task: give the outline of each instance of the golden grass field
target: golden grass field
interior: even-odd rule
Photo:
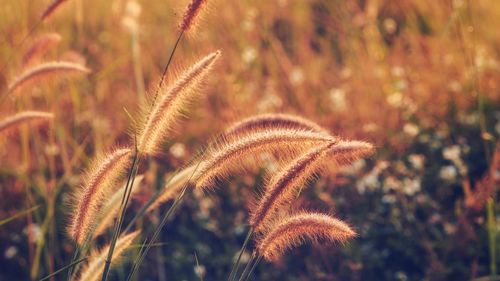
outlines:
[[[500,183],[500,2],[495,0],[313,0],[243,1],[45,0],[41,1],[7,0],[0,7],[0,280],[431,280],[499,280],[498,189]]]

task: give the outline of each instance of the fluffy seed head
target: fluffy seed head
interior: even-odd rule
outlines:
[[[118,190],[108,199],[106,198],[102,209],[100,218],[94,232],[94,238],[104,233],[113,223],[118,214],[126,186],[125,185]],[[135,179],[131,192],[131,197],[135,196],[139,190],[140,183],[141,183],[144,177],[143,175],[138,175]]]
[[[161,94],[158,101],[150,113],[146,113],[146,121],[138,140],[139,146],[139,151],[146,154],[156,154],[162,141],[171,130],[187,105],[195,98],[198,91],[199,86],[207,76],[216,60],[220,57],[221,53],[219,50],[204,57],[186,71],[175,81],[173,85],[160,89]]]
[[[258,242],[257,251],[268,261],[276,261],[283,255],[285,251],[304,243],[306,239],[313,241],[343,242],[357,235],[347,224],[326,214],[302,212],[288,217],[280,221],[273,226],[269,232],[264,235]]]
[[[39,20],[43,21],[45,20],[56,11],[59,6],[68,0],[54,0],[44,11],[41,16],[41,19]]]
[[[239,167],[243,167],[248,163],[248,159],[255,159],[260,153],[272,153],[277,152],[287,156],[295,154],[300,151],[319,143],[325,143],[333,140],[333,136],[308,131],[288,129],[276,129],[245,135],[235,140],[230,140],[218,146],[212,147],[208,154],[206,161],[202,162],[195,176],[197,188],[209,188],[217,178],[226,176],[232,171]]]
[[[315,174],[322,170],[327,163],[327,159],[332,160],[335,164],[340,166],[349,164],[361,157],[371,154],[373,150],[373,146],[367,142],[357,141],[335,140],[319,146],[310,150],[287,165],[285,165],[270,180],[261,199],[255,208],[251,211],[250,223],[257,232],[262,231],[277,212],[284,206],[290,203],[302,187],[306,186],[308,181],[313,178]]]
[[[183,32],[188,32],[195,25],[196,21],[204,10],[204,6],[207,4],[207,0],[191,0],[191,1],[188,6],[184,13],[182,20],[179,25],[179,29]]]
[[[256,207],[252,212],[250,220],[250,224],[257,232],[261,231],[266,224],[278,210],[293,199],[297,193],[314,175],[321,167],[329,149],[337,143],[337,141],[332,141],[312,149],[288,165],[284,166],[270,181],[263,196]]]
[[[26,69],[23,73],[16,77],[8,86],[8,93],[12,92],[28,82],[36,78],[40,78],[52,74],[66,74],[75,72],[86,73],[90,73],[91,70],[84,66],[76,63],[71,62],[57,61],[53,61],[55,62],[50,62],[39,64],[30,68]]]
[[[57,33],[45,33],[40,36],[35,40],[30,48],[25,53],[22,60],[22,65],[27,65],[34,61],[38,60],[41,57],[48,51],[55,46],[61,41],[61,35]]]
[[[236,137],[243,133],[263,131],[273,128],[275,128],[309,130],[315,132],[329,134],[326,130],[317,124],[307,119],[298,116],[287,114],[272,113],[270,114],[263,114],[250,117],[235,123],[225,131],[224,136],[228,138]]]
[[[91,169],[87,174],[82,188],[75,193],[74,198],[75,203],[68,231],[71,238],[81,245],[90,238],[95,227],[97,220],[101,214],[101,210],[103,205],[104,199],[112,195],[116,189],[115,186],[116,182],[124,173],[130,161],[130,157],[131,150],[127,148],[122,149],[118,149],[111,153],[95,161]]]
[[[101,279],[102,272],[104,268],[105,261],[107,257],[109,249],[109,245],[104,248],[98,252],[91,254],[89,261],[82,269],[79,274],[78,281],[97,281]],[[112,266],[117,265],[121,262],[121,258],[125,252],[130,246],[139,233],[139,231],[136,231],[129,234],[123,235],[117,240],[113,254],[112,261]]]
[[[0,134],[8,131],[11,129],[15,128],[21,124],[27,122],[40,121],[53,119],[53,114],[48,112],[30,111],[23,111],[25,112],[20,112],[12,116],[6,118],[0,121]]]
[[[374,146],[368,142],[353,140],[339,140],[338,143],[329,150],[329,154],[333,159],[335,164],[340,166],[347,165],[351,164],[358,159],[372,155],[374,152]]]

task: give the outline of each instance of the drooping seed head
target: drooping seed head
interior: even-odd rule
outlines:
[[[22,63],[23,65],[27,65],[32,63],[32,62],[36,61],[61,41],[61,35],[57,33],[52,32],[43,34],[37,38],[36,38],[31,47],[27,50],[23,56]]]
[[[8,86],[8,92],[10,93],[21,87],[21,86],[34,79],[48,76],[52,74],[57,74],[82,73],[89,73],[92,71],[84,66],[76,63],[70,62],[59,61],[50,62],[42,63],[24,70],[24,72],[15,78]]]
[[[325,158],[328,154],[328,150],[332,148],[338,142],[335,140],[314,148],[284,167],[271,178],[265,190],[264,194],[254,210],[251,211],[250,224],[257,232],[261,231],[266,224],[278,210],[291,201],[299,191],[318,171],[324,163]]]
[[[251,212],[250,225],[258,232],[263,230],[267,224],[279,210],[286,207],[296,197],[298,193],[307,183],[311,179],[328,164],[328,160],[332,160],[336,165],[347,165],[360,158],[371,154],[373,150],[373,146],[367,142],[357,141],[335,140],[328,143],[320,145],[308,151],[301,156],[281,168],[270,180],[265,189],[264,194],[256,206]]]
[[[116,189],[116,183],[125,172],[130,162],[130,156],[131,150],[127,148],[118,149],[111,153],[95,161],[90,170],[85,177],[84,182],[80,190],[76,191],[73,199],[75,204],[73,209],[72,216],[68,230],[70,237],[75,240],[78,244],[83,245],[91,236],[101,212],[103,204],[105,198],[112,196]]]
[[[195,176],[197,188],[210,188],[216,179],[225,177],[232,171],[243,168],[249,163],[249,160],[255,159],[260,153],[276,153],[288,156],[293,155],[316,144],[329,142],[335,139],[334,137],[319,133],[301,130],[287,129],[273,129],[241,136],[237,139],[224,142],[216,146],[212,146],[204,161],[200,166]]]
[[[6,118],[0,121],[0,134],[4,133],[19,126],[21,124],[28,122],[36,122],[53,119],[54,115],[48,112],[32,111],[25,111],[14,114],[14,115]]]
[[[225,138],[231,138],[236,137],[241,134],[246,134],[252,132],[264,131],[272,128],[295,129],[310,131],[321,133],[329,134],[328,131],[312,121],[295,115],[275,113],[268,114],[261,114],[247,118],[235,123],[226,130],[224,134]]]
[[[277,261],[287,250],[300,245],[304,243],[306,239],[314,242],[319,241],[325,241],[331,243],[340,242],[344,242],[350,238],[353,238],[356,234],[346,223],[331,216],[325,214],[302,212],[290,216],[277,222],[268,232],[264,234],[258,242],[257,250],[260,255],[268,261]]]

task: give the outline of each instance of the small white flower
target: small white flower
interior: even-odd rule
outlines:
[[[411,123],[406,123],[403,128],[404,133],[405,133],[410,136],[413,137],[417,136],[420,131],[419,127],[415,124]]]
[[[445,180],[450,181],[455,180],[457,176],[457,168],[456,170],[455,166],[449,165],[441,168],[440,173],[440,177]]]
[[[18,252],[18,249],[16,247],[12,246],[11,246],[9,247],[8,247],[4,253],[4,255],[6,259],[10,259],[14,257]]]
[[[304,74],[302,69],[298,67],[294,67],[291,72],[289,78],[291,83],[296,86],[302,84],[304,80]]]
[[[339,88],[335,88],[330,90],[329,95],[334,111],[338,111],[339,112],[343,111],[347,108],[346,95],[345,91]]]
[[[396,108],[400,107],[404,104],[403,103],[404,98],[402,93],[400,92],[395,92],[388,96],[386,100],[389,105]]]
[[[141,15],[142,8],[140,4],[136,1],[132,0],[129,0],[126,4],[125,10],[125,14],[128,16],[135,18],[139,17],[140,13]]]
[[[384,28],[388,34],[393,34],[397,29],[397,23],[394,19],[390,18],[385,18],[383,22]]]
[[[443,157],[448,160],[455,162],[460,160],[460,152],[461,154],[460,146],[456,145],[452,145],[454,146],[447,147],[443,149]]]
[[[206,273],[206,269],[205,266],[201,265],[196,265],[194,268],[195,273],[200,279],[204,277]]]
[[[403,182],[403,192],[407,195],[411,196],[420,191],[421,189],[421,181],[419,178],[413,179],[406,178]]]
[[[247,64],[249,64],[256,60],[257,54],[256,50],[252,47],[247,47],[243,50],[242,57],[243,61]]]
[[[422,170],[424,166],[425,158],[425,156],[420,154],[410,154],[408,157],[408,159],[411,164],[414,168],[418,170]]]
[[[186,153],[186,148],[184,144],[182,143],[175,143],[170,147],[169,151],[175,158],[179,158],[183,157]]]

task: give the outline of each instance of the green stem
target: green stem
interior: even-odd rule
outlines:
[[[250,228],[247,235],[245,240],[239,252],[237,259],[233,264],[232,269],[228,278],[229,281],[235,280],[238,270],[241,260],[241,258],[254,232],[254,228]]]
[[[160,223],[157,227],[152,237],[147,244],[147,246],[144,242],[139,252],[139,256],[134,263],[131,271],[127,279],[129,281],[134,277],[143,261],[149,250],[153,244],[157,239],[161,231],[168,220],[183,199],[185,192],[187,188],[187,184],[167,212]],[[146,245],[146,247],[143,246]]]
[[[112,258],[114,250],[123,222],[126,210],[127,205],[130,197],[131,191],[132,186],[136,176],[140,160],[139,154],[136,150],[128,177],[122,200],[120,207],[121,213],[119,218],[115,224],[115,227],[107,257],[106,259],[101,281],[106,281],[108,276]]]
[[[38,280],[41,281],[46,280],[62,272],[67,269],[70,269],[77,264],[78,264],[86,260],[87,258],[88,257],[83,257],[83,258],[76,260],[69,264],[63,267],[48,275]]]
[[[495,276],[497,272],[496,265],[496,232],[495,227],[496,227],[495,223],[494,202],[492,198],[488,199],[486,209],[488,237],[489,245],[490,267],[490,272],[491,276]]]
[[[246,280],[245,281],[249,280],[250,277],[253,272],[259,263],[261,261],[262,257],[260,254],[257,259],[253,264],[250,270],[247,274],[246,276],[242,275],[239,280],[240,281]]]
[[[252,255],[251,259],[248,261],[239,279],[237,280],[242,280],[243,276],[245,276],[248,272],[252,266],[252,265],[254,262],[256,257],[255,253],[255,251]]]

